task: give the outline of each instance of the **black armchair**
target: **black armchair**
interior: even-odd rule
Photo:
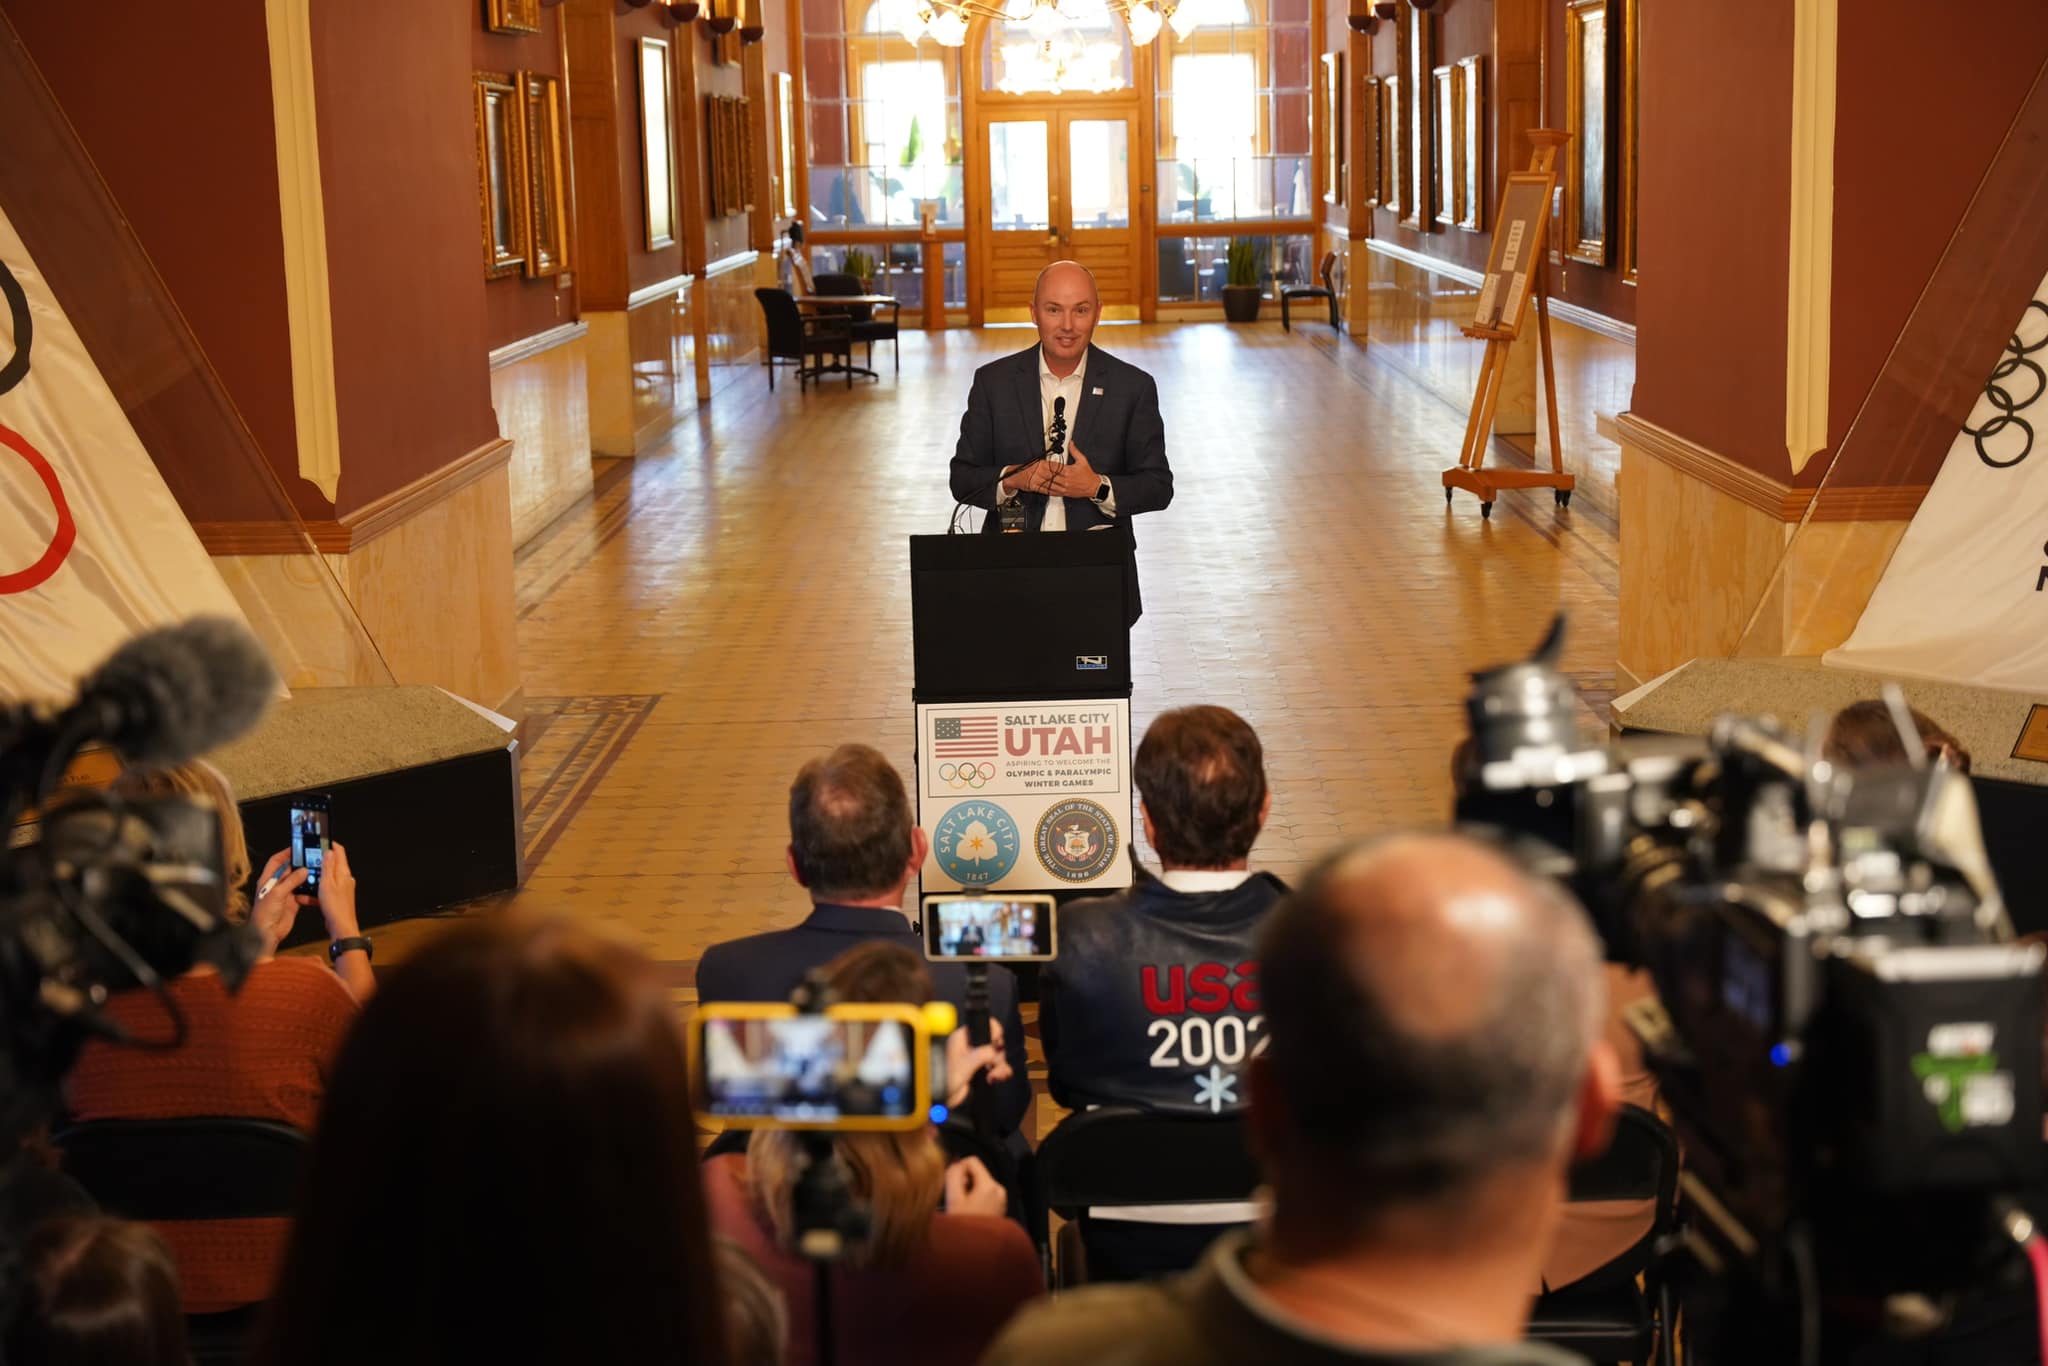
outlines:
[[[895,369],[900,372],[900,353],[898,329],[899,304],[891,298],[885,305],[848,305],[842,310],[851,322],[853,340],[866,343],[868,367],[872,369],[875,342],[882,340],[890,341]],[[816,291],[819,296],[859,296],[869,291],[859,277],[845,273],[825,272],[815,276]],[[877,307],[888,309],[889,317],[884,320],[875,316]]]
[[[1577,1164],[1570,1175],[1570,1201],[1651,1200],[1654,1208],[1651,1226],[1633,1245],[1570,1285],[1546,1290],[1532,1308],[1526,1336],[1600,1362],[1648,1363],[1654,1357],[1663,1366],[1674,1362],[1672,1295],[1657,1260],[1677,1226],[1677,1185],[1680,1159],[1675,1135],[1656,1115],[1630,1104],[1621,1107],[1611,1145],[1602,1157]]]
[[[853,336],[849,318],[837,315],[807,315],[799,310],[792,295],[783,289],[757,288],[755,294],[763,311],[766,325],[770,386],[772,392],[778,363],[795,362],[801,390],[806,381],[821,377],[828,368],[823,359],[838,356],[849,389],[852,381],[851,349]]]
[[[1281,295],[1283,330],[1291,330],[1290,305],[1292,301],[1321,299],[1328,300],[1330,326],[1341,331],[1337,299],[1332,279],[1336,255],[1332,252],[1324,254],[1317,273],[1322,282],[1320,286],[1300,286],[1283,288]]]

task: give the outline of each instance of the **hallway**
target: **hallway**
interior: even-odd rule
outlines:
[[[530,543],[518,562],[520,644],[531,711],[523,771],[528,905],[572,915],[641,947],[684,989],[709,943],[797,920],[807,904],[784,870],[785,791],[801,762],[843,740],[872,742],[909,773],[912,737],[907,535],[944,531],[951,507],[945,475],[973,368],[1035,340],[1028,328],[904,335],[901,374],[843,387],[768,389],[759,372],[735,381],[649,455],[600,469],[597,493]],[[1240,711],[1262,735],[1274,790],[1273,815],[1252,860],[1291,879],[1338,839],[1443,818],[1467,671],[1528,650],[1558,607],[1573,613],[1566,665],[1597,705],[1608,697],[1615,646],[1617,565],[1613,528],[1596,507],[1557,512],[1547,495],[1509,494],[1485,523],[1467,496],[1445,509],[1438,473],[1455,459],[1463,415],[1327,330],[1248,326],[1104,326],[1096,342],[1158,379],[1177,489],[1173,506],[1136,526],[1146,613],[1132,635],[1135,734],[1165,707],[1212,701]],[[958,626],[959,649],[1007,625],[999,603]]]

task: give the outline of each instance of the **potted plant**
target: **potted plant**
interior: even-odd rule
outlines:
[[[853,275],[861,281],[865,290],[872,291],[872,283],[875,271],[875,258],[864,250],[857,247],[850,247],[846,252],[844,259],[844,272]]]
[[[1225,317],[1230,322],[1251,322],[1257,320],[1263,291],[1263,281],[1267,272],[1269,249],[1266,241],[1250,238],[1233,238],[1228,245],[1226,260],[1226,283],[1222,291]]]

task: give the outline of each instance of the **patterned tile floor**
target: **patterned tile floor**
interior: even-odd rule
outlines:
[[[1034,340],[1025,329],[906,335],[902,371],[849,391],[737,382],[638,461],[601,461],[596,492],[523,550],[518,564],[521,643],[532,716],[523,774],[529,880],[518,901],[575,917],[635,944],[665,965],[683,1000],[700,951],[720,939],[800,919],[806,902],[783,872],[784,791],[800,762],[844,739],[872,742],[909,771],[911,670],[905,537],[947,525],[946,467],[973,368]],[[1175,505],[1137,524],[1147,613],[1133,634],[1136,727],[1166,707],[1201,701],[1233,706],[1255,725],[1267,746],[1276,804],[1254,862],[1289,877],[1343,837],[1443,818],[1466,672],[1526,651],[1559,607],[1573,614],[1566,664],[1597,705],[1611,693],[1618,571],[1612,521],[1593,510],[1556,511],[1546,493],[1506,494],[1487,523],[1464,494],[1447,509],[1437,477],[1459,446],[1462,416],[1349,342],[1310,330],[1205,325],[1104,327],[1096,341],[1158,378],[1176,481]],[[961,648],[1005,624],[995,612],[960,628]]]

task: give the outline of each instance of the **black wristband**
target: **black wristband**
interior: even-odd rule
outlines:
[[[358,935],[337,939],[331,942],[329,948],[330,964],[338,964],[340,957],[351,951],[360,950],[364,952],[367,960],[374,960],[374,947],[370,937]]]

